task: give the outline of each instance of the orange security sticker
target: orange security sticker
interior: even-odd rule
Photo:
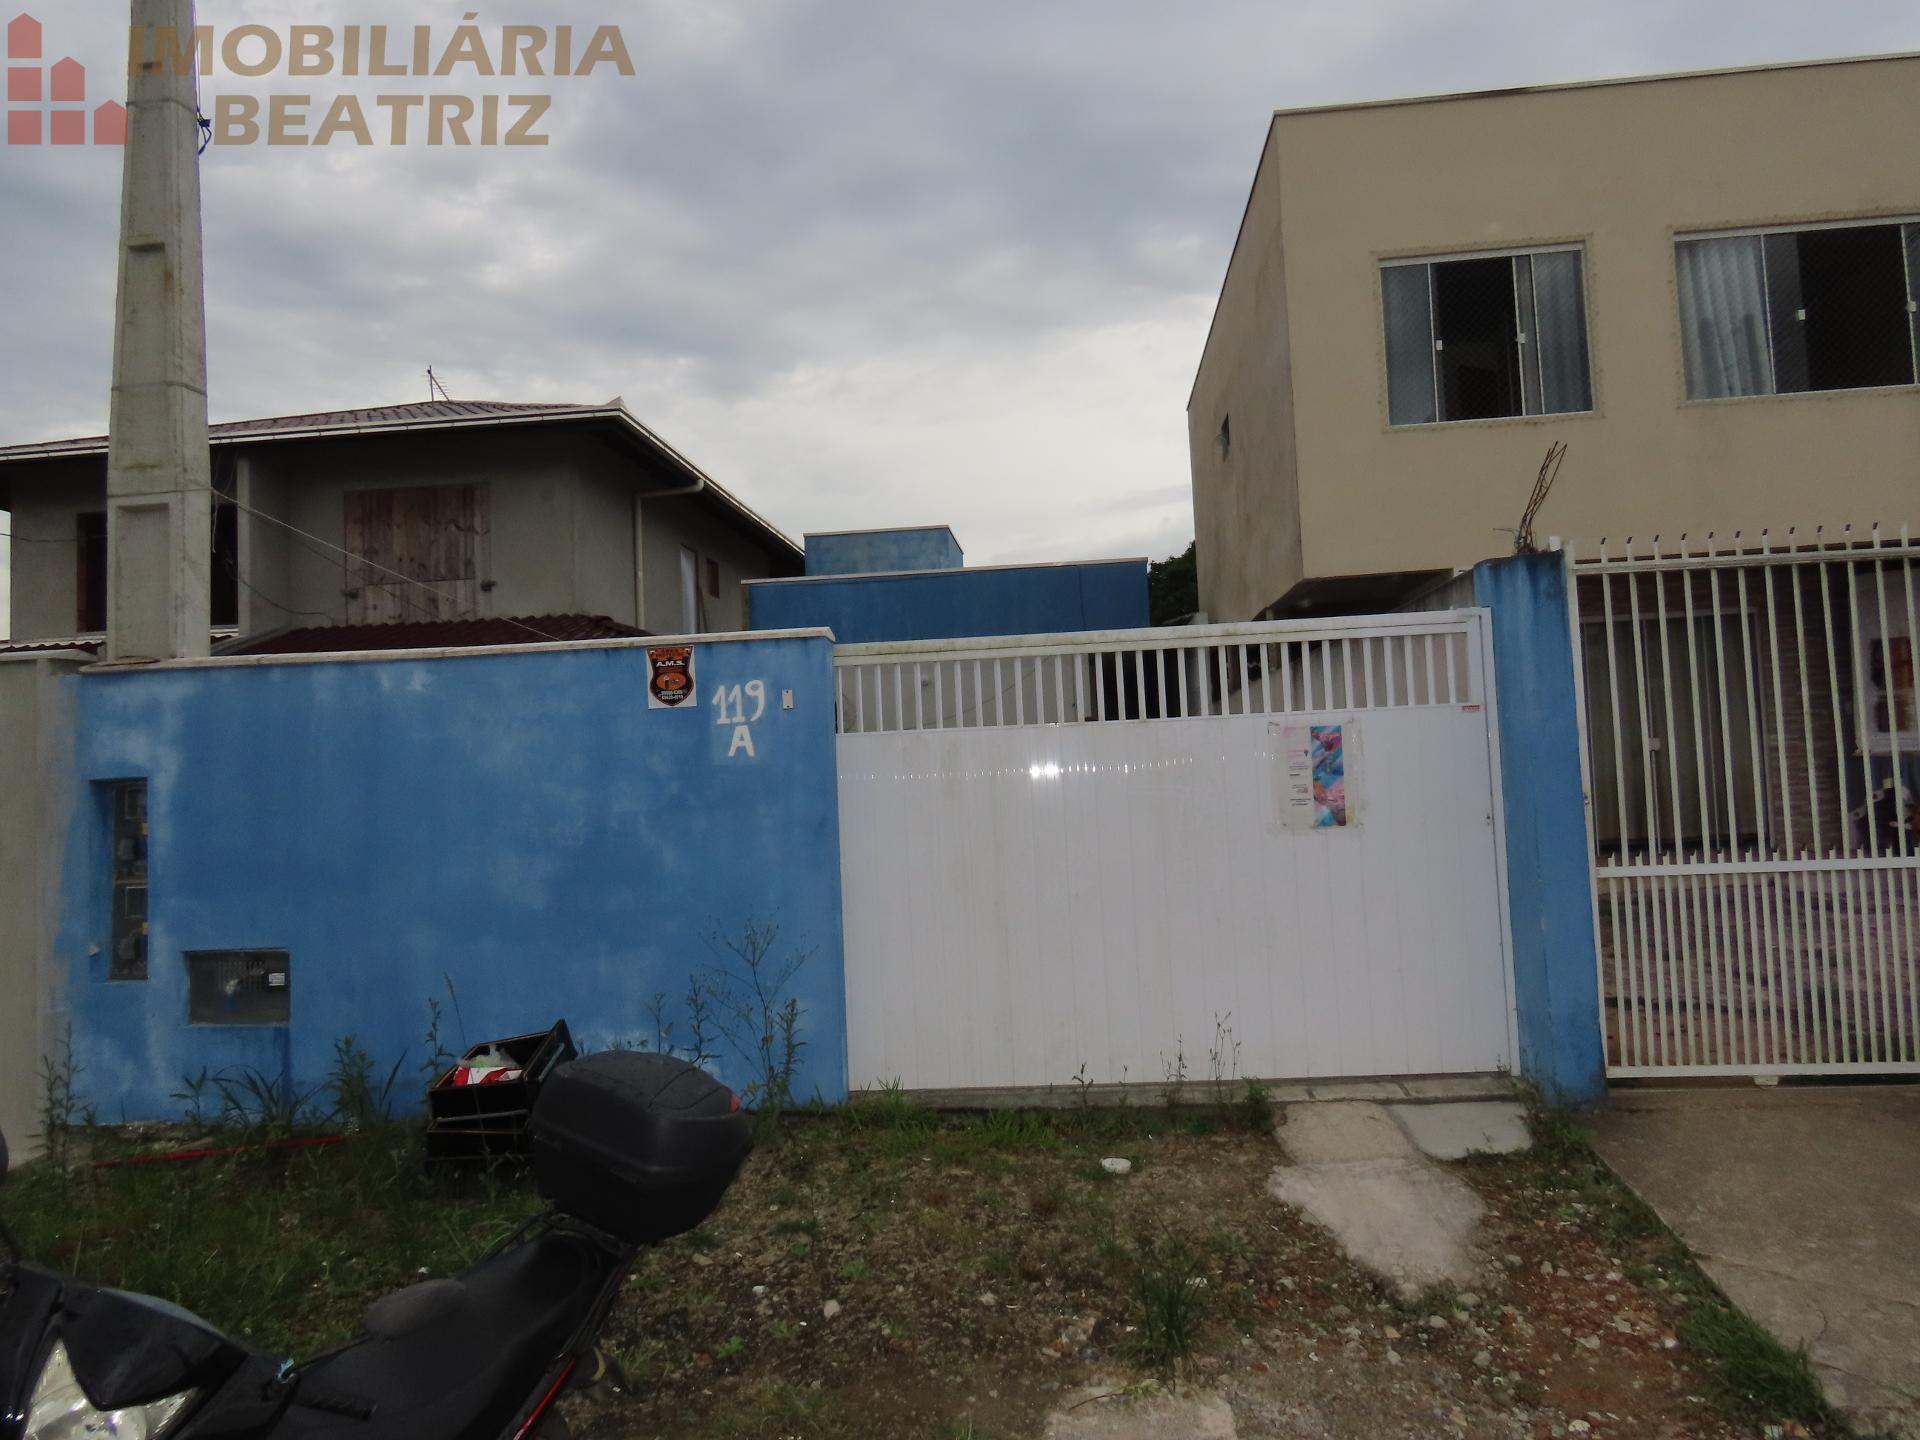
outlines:
[[[649,647],[647,655],[649,673],[648,696],[649,708],[680,708],[693,702],[697,693],[694,676],[694,648],[690,646]]]

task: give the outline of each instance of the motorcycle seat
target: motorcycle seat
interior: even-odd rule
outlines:
[[[379,1340],[396,1341],[436,1326],[464,1324],[472,1307],[468,1287],[459,1279],[435,1279],[415,1284],[382,1298],[369,1308],[363,1320],[364,1334]]]
[[[373,1414],[361,1419],[298,1405],[288,1411],[275,1436],[352,1436],[356,1440],[475,1440],[496,1435],[529,1399],[542,1376],[585,1318],[617,1261],[582,1235],[557,1230],[545,1232],[451,1280],[426,1282],[386,1297],[369,1309],[360,1342],[302,1368],[299,1383],[316,1394],[357,1403]]]

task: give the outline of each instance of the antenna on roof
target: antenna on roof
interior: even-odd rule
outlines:
[[[436,377],[430,365],[426,372],[430,388],[430,401],[437,399],[450,401],[451,399],[444,386]]]

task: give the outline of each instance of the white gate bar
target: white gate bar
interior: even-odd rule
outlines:
[[[1743,859],[1720,861],[1657,862],[1602,861],[1596,870],[1602,878],[1623,876],[1678,877],[1700,874],[1709,875],[1845,873],[1854,870],[1920,870],[1920,855],[1908,856],[1804,858],[1797,860],[1769,860],[1750,855]]]

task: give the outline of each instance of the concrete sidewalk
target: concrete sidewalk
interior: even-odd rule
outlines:
[[[1920,1440],[1920,1087],[1880,1087],[1615,1091],[1609,1109],[1593,1122],[1593,1143],[1605,1160],[1697,1254],[1705,1270],[1736,1304],[1789,1345],[1805,1344],[1831,1401],[1867,1429]]]

